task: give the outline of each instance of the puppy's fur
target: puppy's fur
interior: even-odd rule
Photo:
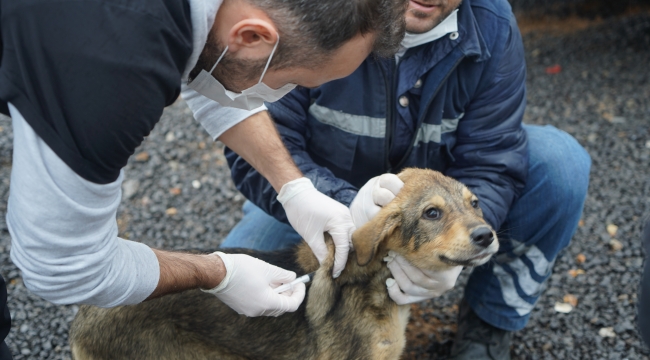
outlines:
[[[420,269],[445,270],[457,265],[473,266],[485,263],[498,247],[495,232],[488,228],[495,240],[488,246],[477,246],[471,235],[476,229],[488,227],[476,202],[476,196],[460,183],[431,170],[408,169],[399,174],[405,185],[394,200],[382,209],[374,219],[356,231],[352,240],[355,251],[351,252],[345,269],[339,278],[332,279],[333,247],[328,237],[330,254],[321,267],[306,244],[285,251],[271,252],[235,251],[246,253],[295,272],[299,275],[316,271],[315,277],[308,287],[306,299],[297,311],[277,317],[263,317],[249,318],[238,314],[209,294],[196,290],[166,296],[139,304],[108,309],[82,305],[71,327],[70,335],[71,347],[75,359],[388,359],[399,359],[405,344],[405,333],[410,307],[397,305],[388,295],[385,282],[392,275],[382,260],[389,250],[394,250]]]

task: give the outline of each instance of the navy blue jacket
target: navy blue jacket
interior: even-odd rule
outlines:
[[[458,32],[408,50],[396,66],[395,59],[380,59],[370,55],[352,75],[312,89],[298,88],[276,103],[267,105],[285,144],[297,165],[320,191],[348,206],[361,186],[372,177],[388,172],[396,173],[406,167],[429,168],[440,171],[466,184],[479,198],[486,219],[496,230],[501,226],[510,207],[525,185],[528,163],[526,132],[521,128],[525,105],[525,63],[522,39],[507,0],[463,0],[458,13]],[[279,220],[287,222],[286,216],[274,190],[260,174],[241,158],[227,148],[226,153],[235,185],[248,199]]]

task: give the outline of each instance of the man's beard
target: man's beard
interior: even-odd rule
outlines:
[[[259,80],[266,64],[267,59],[235,59],[228,51],[215,68],[212,74],[226,89],[238,93],[251,86]],[[190,73],[189,83],[203,70],[210,71],[225,49],[225,46],[215,39],[214,40],[211,32],[207,41],[200,55],[196,65]]]
[[[429,19],[430,23],[426,27],[425,29],[409,29],[407,23],[407,32],[416,34],[425,33],[431,30],[442,23],[452,12],[460,7],[461,1],[457,7],[449,8],[446,9],[445,12],[434,18]],[[428,19],[430,15],[428,14],[414,9],[412,10],[409,9],[410,14],[419,19]]]

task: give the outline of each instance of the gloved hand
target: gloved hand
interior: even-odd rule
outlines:
[[[203,291],[214,295],[238,313],[251,317],[262,316],[279,316],[286,312],[296,311],[303,300],[305,295],[305,284],[301,283],[294,286],[292,291],[284,292],[280,294],[275,293],[273,289],[281,284],[293,281],[296,277],[296,273],[282,269],[250,256],[242,254],[225,254],[221,252],[215,252],[221,257],[226,269],[226,275],[219,285],[215,288]]]
[[[387,279],[386,283],[390,297],[399,305],[403,305],[422,301],[437,297],[449,290],[452,289],[463,267],[457,266],[445,271],[436,272],[417,268],[412,265],[402,256],[390,250],[389,253],[384,259],[394,278]]]
[[[308,178],[303,177],[287,183],[281,188],[277,198],[282,204],[291,225],[303,238],[309,245],[320,263],[323,262],[328,253],[324,240],[324,232],[328,232],[332,237],[335,247],[335,260],[333,268],[333,277],[338,277],[346,264],[350,247],[351,235],[356,229],[352,221],[349,208],[330,198],[317,190]]]
[[[394,174],[387,173],[371,179],[360,189],[350,206],[350,210],[354,224],[358,229],[362,226],[376,215],[381,208],[393,200],[404,184],[400,178]]]

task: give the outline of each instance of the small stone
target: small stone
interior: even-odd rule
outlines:
[[[574,307],[576,307],[578,303],[578,298],[575,296],[571,294],[566,294],[563,299],[564,302],[569,304]]]
[[[175,196],[180,195],[181,193],[181,189],[177,187],[176,187],[169,189],[170,194],[174,195]]]
[[[597,141],[598,137],[599,136],[595,133],[590,133],[587,137],[588,142],[591,143],[595,143]]]
[[[603,327],[605,328],[601,328],[598,333],[600,337],[607,337],[612,338],[616,337],[616,333],[614,332],[613,327]]]
[[[619,251],[623,248],[623,244],[620,241],[616,239],[612,239],[611,241],[610,239],[609,245],[612,251],[617,252],[615,251]]]
[[[165,212],[167,215],[172,216],[177,214],[178,212],[178,210],[176,208],[172,207],[170,208],[168,208]]]
[[[564,303],[556,302],[554,308],[555,311],[561,313],[569,313],[573,310],[573,306],[572,305],[568,303]]]
[[[608,224],[607,227],[607,231],[610,236],[616,236],[616,234],[618,230],[618,226],[614,224]]]
[[[139,185],[140,185],[139,181],[135,179],[131,179],[124,181],[122,185],[123,197],[124,200],[129,199],[135,195],[139,189]]]
[[[201,187],[201,182],[197,180],[193,180],[195,181],[192,181],[192,184],[193,188],[198,189]]]
[[[175,172],[176,171],[179,169],[179,165],[180,165],[177,161],[171,160],[173,161],[169,161],[168,164],[171,170]]]
[[[171,142],[175,140],[176,139],[174,133],[171,131],[166,134],[165,139],[166,142]]]
[[[572,269],[568,271],[569,275],[575,278],[576,277],[579,275],[585,274],[585,271],[581,269]]]
[[[576,263],[581,264],[585,263],[586,259],[586,256],[583,254],[581,253],[577,255],[575,259]]]
[[[139,162],[146,162],[150,157],[148,153],[146,152],[141,152],[135,156],[135,160]]]

